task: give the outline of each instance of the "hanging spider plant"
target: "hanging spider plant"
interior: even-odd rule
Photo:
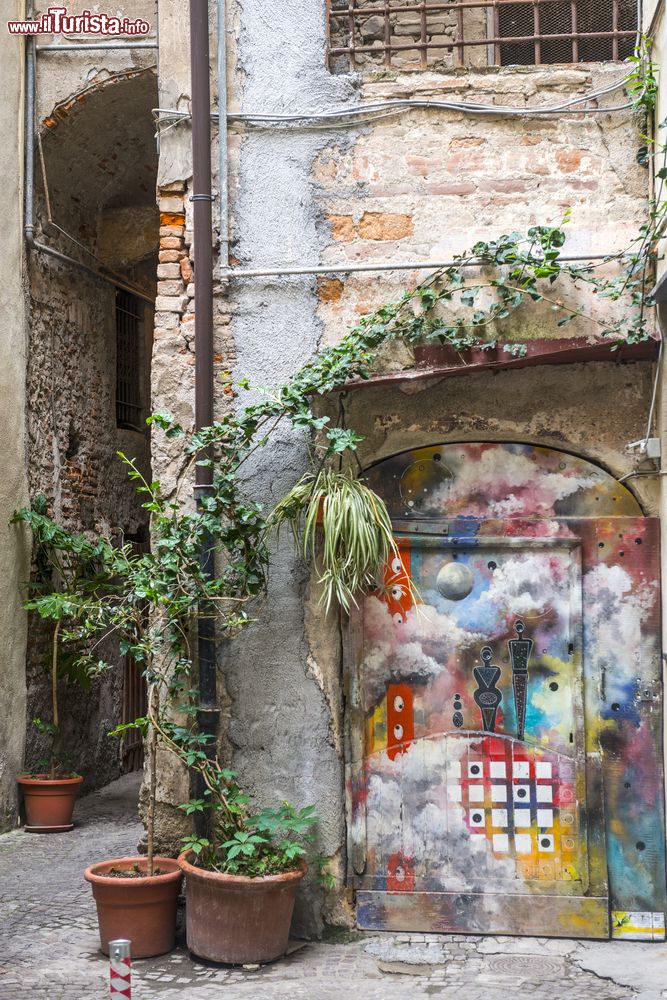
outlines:
[[[393,537],[390,518],[383,500],[371,489],[348,471],[339,472],[323,468],[318,473],[307,472],[274,509],[268,519],[269,526],[276,529],[287,523],[292,529],[297,547],[305,558],[312,559],[320,574],[319,582],[322,587],[322,601],[328,610],[335,601],[347,612],[356,601],[356,595],[378,584],[381,580],[390,555],[399,553]]]

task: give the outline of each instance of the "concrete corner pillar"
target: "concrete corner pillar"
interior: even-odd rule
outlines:
[[[2,669],[0,673],[0,698],[3,708],[0,718],[0,830],[15,825],[17,814],[16,778],[22,766],[25,737],[26,689],[25,679],[26,617],[21,608],[20,586],[28,578],[30,561],[30,539],[21,527],[8,525],[13,512],[27,501],[27,475],[25,453],[25,425],[27,358],[27,320],[22,211],[23,193],[22,165],[23,157],[23,84],[24,40],[8,35],[4,22],[0,27],[0,91],[3,95],[0,111],[0,132],[6,139],[0,146],[0,175],[4,178],[0,195],[6,266],[0,289],[0,462],[2,469],[0,480],[0,647],[2,651]],[[8,0],[3,11],[6,20],[23,16],[23,3],[18,0]]]

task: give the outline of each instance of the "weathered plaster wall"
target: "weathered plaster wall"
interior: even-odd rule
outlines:
[[[38,121],[52,114],[54,110],[88,87],[128,71],[157,66],[157,49],[106,49],[96,52],[90,50],[40,53],[38,57],[38,86],[36,110]],[[152,30],[148,36],[128,37],[128,41],[156,41],[157,0],[127,0],[127,2],[99,5],[98,9],[115,16],[147,20]],[[36,17],[54,6],[66,6],[68,14],[76,15],[86,10],[96,11],[89,0],[74,0],[65,4],[57,4],[47,0],[39,0],[34,4]],[[69,37],[65,39],[60,36],[39,35],[38,44],[47,45],[81,41],[92,42],[106,42],[111,38],[103,36]]]
[[[242,781],[262,804],[276,804],[284,797],[298,804],[314,802],[323,820],[321,849],[330,856],[344,851],[341,753],[331,729],[331,714],[323,686],[339,701],[339,686],[324,681],[319,664],[310,656],[304,630],[306,576],[286,544],[274,560],[269,595],[258,610],[260,621],[229,649],[222,649],[219,692],[224,718],[223,752],[240,772]],[[230,136],[233,259],[256,263],[318,258],[321,243],[310,175],[314,159],[328,141],[326,137],[265,134]],[[263,1],[252,5],[231,5],[228,22],[230,101],[236,107],[267,110],[268,94],[275,110],[283,110],[307,100],[315,107],[344,102],[354,96],[352,82],[331,77],[324,67],[325,22],[320,1],[276,6]],[[187,427],[193,424],[193,319],[187,262],[193,254],[188,197],[190,190],[189,127],[167,131],[160,149],[160,211],[177,215],[161,232],[160,267],[165,283],[157,301],[153,388],[154,405],[171,410]],[[283,382],[317,348],[320,334],[312,281],[215,287],[215,359],[217,371],[233,369],[258,385]],[[181,7],[168,0],[160,6],[160,32],[164,69],[160,82],[161,107],[186,107],[189,90],[187,20]],[[284,432],[247,472],[247,489],[271,504],[306,467],[305,444],[299,437]],[[183,466],[179,444],[154,435],[153,468],[169,488],[176,489]],[[175,768],[163,781],[164,798],[177,803],[188,794],[184,777]],[[170,842],[184,825],[166,800],[161,806],[162,830]],[[313,930],[322,924],[318,906],[311,892],[302,907],[301,927]],[[215,411],[220,414],[231,402],[217,382]],[[210,24],[215,27],[215,4],[210,4]],[[339,664],[332,661],[330,669],[337,675]]]
[[[15,779],[22,765],[24,737],[26,620],[19,603],[19,585],[28,575],[30,542],[27,535],[8,524],[11,515],[27,498],[25,446],[25,393],[27,340],[22,208],[23,178],[21,153],[23,96],[22,74],[23,44],[3,31],[0,35],[0,91],[4,94],[0,112],[0,128],[5,140],[0,146],[0,169],[3,179],[1,201],[6,259],[10,262],[0,288],[0,326],[3,332],[0,371],[0,432],[3,474],[0,481],[0,640],[4,652],[1,687],[3,711],[0,717],[0,831],[15,824],[18,803]],[[11,0],[4,8],[8,18],[21,16],[23,5],[19,0]]]
[[[481,240],[491,240],[504,233],[525,232],[535,224],[558,224],[571,209],[566,252],[604,254],[625,248],[638,231],[646,211],[649,172],[637,162],[640,121],[628,111],[590,116],[556,115],[545,119],[493,118],[433,109],[416,111],[376,122],[342,143],[334,138],[315,162],[313,174],[321,214],[318,222],[326,247],[321,260],[329,264],[449,259]],[[423,99],[537,107],[560,104],[623,78],[625,67],[602,65],[575,67],[518,67],[500,70],[376,74],[363,79],[362,100]],[[319,281],[320,315],[326,325],[326,340],[333,340],[362,313],[395,297],[399,289],[419,278],[419,273],[355,274],[344,280],[324,277]],[[556,314],[538,307],[525,309],[492,334],[506,340],[549,337],[589,337],[598,333],[597,323],[582,319],[559,329]],[[624,103],[622,92],[602,99],[609,108]],[[567,298],[578,304],[588,293],[584,290]],[[607,302],[596,309],[615,314]]]
[[[328,856],[344,851],[342,763],[319,665],[311,654],[304,627],[307,578],[286,538],[273,556],[269,590],[257,624],[235,643],[225,672],[233,706],[230,733],[235,763],[249,787],[265,803],[286,798],[299,804],[314,803],[321,818],[321,850]],[[311,172],[314,161],[331,140],[324,132],[279,134],[268,132],[246,134],[241,141],[233,207],[233,254],[239,261],[255,266],[316,260],[323,249]],[[290,0],[278,9],[268,0],[239,6],[236,87],[242,110],[285,111],[303,107],[324,108],[354,99],[352,81],[330,75],[325,67],[325,6],[318,0]],[[237,352],[236,370],[258,385],[279,385],[317,349],[321,334],[311,280],[283,280],[232,285],[232,330]],[[270,453],[260,454],[247,475],[247,487],[270,507],[307,467],[303,438],[283,429],[272,444]],[[321,919],[321,905],[314,893],[303,900],[298,922],[301,929],[316,930]]]

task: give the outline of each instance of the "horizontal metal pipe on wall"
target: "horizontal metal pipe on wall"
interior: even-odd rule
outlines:
[[[227,279],[235,278],[274,277],[328,274],[341,274],[367,272],[380,272],[400,270],[439,270],[454,267],[483,267],[485,262],[478,259],[469,260],[386,262],[375,264],[300,265],[292,267],[281,267],[257,269],[228,269],[223,276]],[[560,257],[559,261],[564,263],[612,261],[615,255],[603,254],[594,255],[573,255]]]
[[[157,49],[158,45],[157,41],[153,42],[116,42],[94,43],[70,43],[43,45],[36,45],[36,52],[68,52],[78,50],[91,50],[98,49],[102,50],[115,49]]]

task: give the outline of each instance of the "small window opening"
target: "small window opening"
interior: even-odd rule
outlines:
[[[141,390],[143,311],[140,301],[130,293],[117,289],[116,294],[116,426],[142,431],[142,409]]]
[[[329,67],[335,72],[370,69],[381,65],[410,69],[419,68],[480,67],[488,65],[532,65],[568,63],[621,61],[633,54],[637,29],[637,0],[430,0],[329,0]]]

